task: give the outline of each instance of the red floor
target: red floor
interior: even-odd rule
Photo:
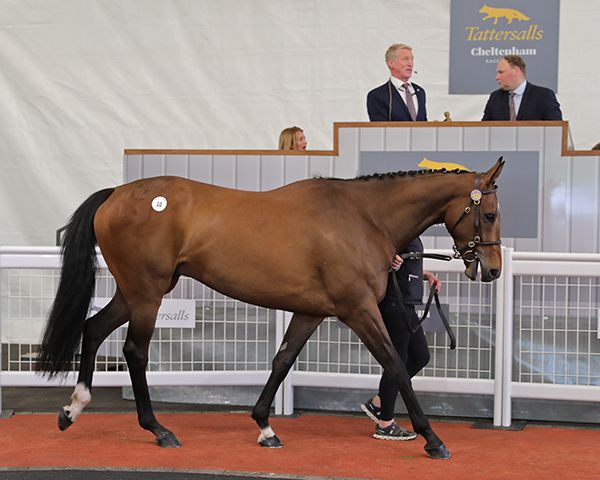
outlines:
[[[391,442],[372,439],[373,424],[364,417],[302,414],[299,418],[274,418],[271,425],[285,445],[283,449],[264,449],[255,444],[259,429],[247,414],[221,413],[183,413],[159,415],[159,419],[178,436],[183,445],[181,449],[162,449],[154,445],[152,435],[138,428],[135,414],[102,414],[84,413],[67,432],[57,430],[55,414],[22,414],[0,420],[0,467],[114,467],[223,470],[297,475],[381,479],[407,479],[432,478],[436,480],[511,479],[600,479],[600,430],[527,426],[522,432],[471,429],[469,423],[433,422],[433,427],[451,451],[453,458],[447,461],[429,460],[423,450],[424,441],[420,437],[411,442]]]

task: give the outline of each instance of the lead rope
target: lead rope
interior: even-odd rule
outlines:
[[[415,333],[428,315],[432,302],[435,298],[436,307],[441,318],[447,333],[450,339],[450,349],[453,350],[456,348],[456,339],[447,319],[440,304],[439,297],[435,289],[431,289],[428,298],[422,318],[417,323],[415,326],[412,325],[404,308],[403,296],[399,287],[395,272],[393,272],[392,279],[395,292],[398,302],[402,309],[409,328],[412,333]],[[440,260],[449,261],[453,258],[447,255],[418,252],[407,252],[399,255],[403,260],[410,259],[430,258]]]

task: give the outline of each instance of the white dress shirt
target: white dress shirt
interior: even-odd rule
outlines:
[[[413,86],[410,82],[404,82],[396,77],[390,76],[390,80],[394,86],[398,91],[406,105],[406,95],[407,93],[403,85],[405,83],[409,83],[409,94],[412,95],[413,103],[415,107],[415,114],[419,115],[418,114],[419,108],[419,103]]]

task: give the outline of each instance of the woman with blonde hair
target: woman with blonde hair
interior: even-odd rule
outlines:
[[[307,145],[307,141],[302,129],[296,126],[292,126],[281,131],[279,139],[279,150],[305,150]]]

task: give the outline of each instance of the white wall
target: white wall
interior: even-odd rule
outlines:
[[[180,0],[22,0],[15,2],[0,1],[0,245],[51,245],[56,231],[85,197],[100,188],[120,183],[122,176],[122,153],[124,148],[275,148],[280,129],[295,124],[304,128],[312,149],[332,149],[332,124],[336,121],[367,121],[365,98],[367,91],[385,81],[388,73],[382,56],[390,43],[403,42],[413,45],[419,74],[413,79],[427,89],[429,119],[442,119],[444,110],[450,111],[454,120],[480,120],[486,95],[448,95],[450,0],[365,0],[203,0],[190,1]],[[600,3],[596,0],[562,1],[558,93],[565,118],[570,121],[576,148],[587,149],[600,140],[597,111],[600,107],[600,63],[595,59],[600,42],[595,33],[600,14]]]

